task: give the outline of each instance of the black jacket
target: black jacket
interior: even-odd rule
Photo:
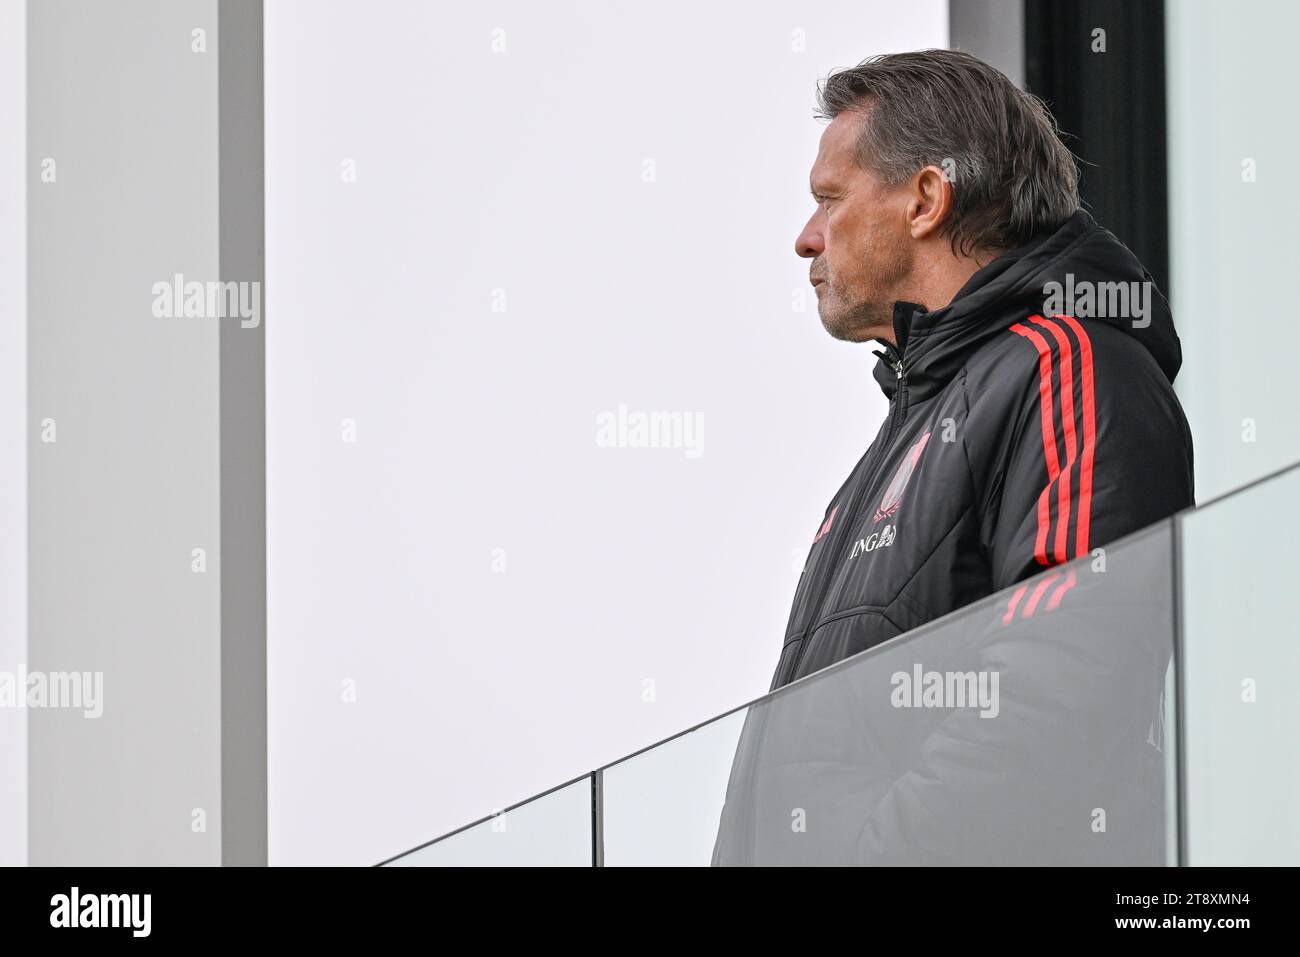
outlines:
[[[1171,537],[1167,524],[1131,535],[1193,503],[1192,436],[1171,386],[1182,358],[1167,303],[1151,283],[1146,315],[1113,315],[1118,283],[1150,283],[1150,275],[1117,239],[1080,210],[1055,232],[995,260],[973,276],[949,305],[934,311],[899,302],[893,319],[899,349],[885,348],[874,372],[891,405],[879,434],[827,508],[805,564],[771,686],[773,690],[870,648],[862,658],[747,708],[711,858],[713,864],[1159,864],[1168,862],[1165,719],[1173,632]],[[892,700],[892,677],[918,668],[1001,677],[997,721],[970,709],[899,709]],[[1048,309],[1054,282],[1075,300]],[[888,640],[959,609],[963,610],[895,643]]]
[[[900,301],[893,315],[898,350],[886,344],[873,373],[890,402],[889,414],[872,444],[826,509],[800,579],[771,686],[772,690],[1013,584],[1045,568],[1077,557],[1193,504],[1193,462],[1191,433],[1172,386],[1182,358],[1167,302],[1132,253],[1081,209],[1051,235],[1002,256],[975,273],[950,304],[933,311]],[[1048,315],[1050,285],[1078,315]],[[1120,305],[1120,288],[1126,295],[1126,316],[1098,316]],[[1144,316],[1134,316],[1142,300],[1126,294],[1149,290]]]

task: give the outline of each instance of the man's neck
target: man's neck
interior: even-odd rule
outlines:
[[[970,256],[953,255],[946,247],[943,255],[932,257],[920,271],[916,278],[913,295],[909,300],[924,304],[931,311],[941,308],[951,303],[956,295],[969,280],[974,273],[997,257],[1000,252],[990,251]]]
[[[899,297],[899,301],[913,303],[929,311],[934,311],[951,303],[956,295],[975,273],[1000,255],[1001,251],[988,251],[971,256],[954,255],[946,245],[943,255],[932,257],[918,271],[909,285],[907,294]],[[887,334],[878,337],[898,349],[895,332],[891,326]]]

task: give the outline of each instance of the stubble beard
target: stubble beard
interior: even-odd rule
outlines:
[[[857,261],[872,264],[864,275],[870,279],[862,284],[866,289],[853,289],[828,273],[822,290],[818,295],[819,313],[824,327],[831,336],[842,341],[859,342],[875,339],[892,341],[894,337],[893,318],[894,305],[908,285],[914,266],[903,249],[884,243],[870,244],[858,252]]]
[[[855,299],[848,296],[830,280],[826,280],[818,297],[819,315],[824,328],[834,339],[850,342],[862,342],[892,333],[892,303],[887,304],[877,299]]]

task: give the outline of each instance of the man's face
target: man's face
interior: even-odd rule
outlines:
[[[894,302],[902,298],[913,270],[913,247],[906,225],[906,198],[902,188],[891,188],[853,161],[853,148],[863,117],[859,111],[846,111],[837,116],[825,129],[810,177],[811,188],[818,207],[796,240],[796,253],[811,260],[810,277],[816,291],[821,322],[832,337],[854,342],[875,338],[893,339],[892,318]]]

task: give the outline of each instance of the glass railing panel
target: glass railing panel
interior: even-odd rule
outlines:
[[[602,770],[604,866],[709,866],[732,763],[746,718],[746,709],[739,709]],[[652,821],[640,818],[634,809],[654,808]]]
[[[593,866],[592,784],[589,777],[584,777],[538,796],[386,862],[387,866]]]
[[[1188,513],[1180,519],[1182,582],[1183,755],[1185,772],[1184,818],[1188,865],[1293,865],[1300,857],[1300,704],[1291,681],[1300,675],[1300,562],[1288,551],[1300,538],[1300,466]]]
[[[604,769],[603,848],[605,864],[828,865],[1042,864],[1168,864],[1176,861],[1174,776],[1169,773],[1172,704],[1173,600],[1171,523],[1166,522],[802,679],[743,709]],[[843,623],[845,642],[853,638],[852,615]]]

